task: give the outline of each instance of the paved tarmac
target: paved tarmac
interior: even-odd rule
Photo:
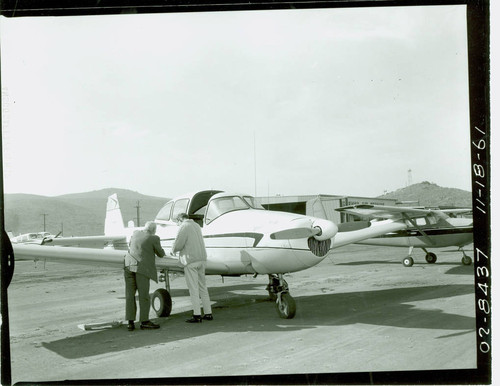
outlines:
[[[213,303],[214,321],[194,325],[183,322],[190,314],[189,296],[182,276],[172,279],[173,312],[168,318],[152,318],[162,326],[159,330],[128,332],[125,326],[85,332],[78,328],[79,324],[122,320],[124,313],[124,287],[122,273],[119,269],[37,262],[17,262],[9,293],[12,382],[36,382],[66,380],[161,379],[167,380],[179,377],[209,383],[227,376],[279,375],[283,383],[294,383],[289,376],[307,374],[312,383],[316,376],[357,373],[391,372],[429,370],[476,369],[475,308],[473,266],[462,266],[460,252],[446,253],[437,251],[438,263],[427,264],[421,251],[415,251],[415,266],[406,269],[400,262],[407,249],[351,245],[337,250],[315,267],[285,276],[298,306],[295,319],[279,319],[274,303],[267,300],[267,276],[229,278],[207,277]],[[163,284],[152,284],[152,291]],[[228,378],[228,384],[237,379]]]

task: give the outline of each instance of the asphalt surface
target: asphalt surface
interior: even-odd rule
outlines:
[[[151,311],[151,318],[162,326],[159,330],[128,332],[126,326],[84,331],[78,325],[122,320],[124,315],[124,287],[122,270],[117,269],[38,262],[17,262],[9,292],[12,382],[39,382],[69,380],[180,380],[205,383],[225,381],[221,377],[244,376],[264,376],[262,383],[279,375],[285,384],[306,375],[313,380],[316,375],[335,377],[336,374],[369,373],[371,378],[381,372],[414,372],[419,375],[421,370],[476,369],[476,334],[473,266],[462,266],[460,252],[448,253],[437,251],[438,262],[427,265],[422,251],[414,251],[415,265],[406,269],[400,262],[407,249],[352,245],[337,250],[315,267],[285,276],[297,305],[297,313],[294,319],[280,319],[265,290],[268,276],[227,278],[211,276],[207,279],[213,304],[214,320],[192,325],[183,321],[190,316],[189,296],[182,276],[172,279],[173,312],[168,318],[156,318]],[[227,378],[227,383],[238,383],[242,378]],[[152,284],[152,291],[163,284]]]

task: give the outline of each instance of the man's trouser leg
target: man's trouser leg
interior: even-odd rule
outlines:
[[[208,290],[206,284],[205,270],[206,262],[202,262],[197,272],[198,274],[199,292],[203,306],[204,314],[210,314],[212,313],[210,297],[209,296]]]
[[[136,280],[138,292],[140,312],[140,322],[149,321],[150,301],[149,291],[150,287],[150,278],[144,275],[137,273],[136,276]]]
[[[194,315],[201,315],[200,297],[199,293],[198,282],[198,272],[197,268],[198,262],[194,262],[196,263],[191,263],[187,265],[184,269],[185,277],[186,281],[189,291]]]
[[[134,321],[136,317],[137,311],[137,307],[135,298],[135,294],[137,289],[136,276],[135,272],[131,272],[126,268],[124,268],[125,292],[126,303],[125,308],[125,319]]]

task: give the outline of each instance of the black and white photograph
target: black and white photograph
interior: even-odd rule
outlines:
[[[366,2],[203,4],[180,2],[175,5],[121,6],[100,2],[88,8],[4,8],[0,17],[2,157],[2,384],[28,383],[269,384],[487,384],[491,382],[490,147],[488,61],[487,43],[489,2],[384,3]]]

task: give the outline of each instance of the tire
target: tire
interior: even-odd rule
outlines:
[[[471,257],[470,257],[466,255],[464,255],[462,259],[462,264],[468,266],[466,265],[471,265],[472,261]]]
[[[172,308],[172,301],[171,297],[169,293],[166,289],[157,289],[153,294],[151,302],[152,303],[152,307],[158,317],[166,317],[170,315]]]
[[[295,301],[292,296],[288,293],[285,293],[281,294],[281,302],[277,301],[276,304],[276,309],[280,317],[281,318],[286,319],[290,319],[294,318],[296,311],[296,305]]]
[[[268,291],[269,296],[269,300],[272,301],[276,301],[277,299],[277,294],[274,292]]]
[[[413,258],[411,256],[407,256],[409,257],[404,258],[402,262],[405,267],[409,267],[413,266],[414,262]]]
[[[433,253],[431,252],[426,254],[425,258],[428,264],[434,264],[437,260],[437,256]]]

